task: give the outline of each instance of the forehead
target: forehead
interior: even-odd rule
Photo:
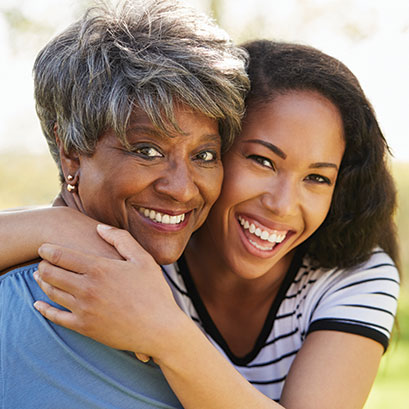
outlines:
[[[194,111],[189,107],[184,105],[179,105],[174,108],[174,118],[168,119],[162,116],[158,121],[158,123],[154,123],[144,111],[136,107],[131,115],[127,129],[127,139],[132,139],[132,135],[140,133],[144,133],[157,138],[165,140],[171,138],[186,137],[188,140],[195,137],[211,138],[220,140],[220,136],[218,130],[218,121],[208,117],[200,112]]]
[[[278,95],[271,101],[260,105],[250,106],[243,124],[243,131],[240,139],[259,138],[273,143],[289,155],[293,154],[315,156],[321,160],[323,156],[334,155],[338,157],[340,152],[344,150],[343,124],[339,110],[332,102],[318,92],[310,91],[291,91],[282,95]]]

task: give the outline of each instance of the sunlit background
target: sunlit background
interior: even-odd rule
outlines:
[[[185,0],[190,4],[212,15],[237,43],[256,38],[266,38],[300,42],[314,46],[340,59],[356,74],[375,109],[381,126],[394,154],[393,168],[398,184],[400,199],[400,209],[397,217],[402,245],[404,271],[409,271],[409,258],[406,254],[409,244],[409,0]],[[56,168],[50,157],[35,114],[31,70],[35,55],[50,38],[79,16],[91,2],[86,0],[0,0],[0,87],[1,91],[0,110],[0,209],[49,203],[58,189]],[[365,409],[406,409],[409,401],[409,299],[405,290],[400,309],[400,343],[394,343],[384,358],[380,373]]]
[[[409,144],[407,140],[409,133],[408,108],[409,84],[409,1],[405,0],[241,0],[186,0],[191,4],[213,15],[237,42],[262,37],[301,42],[315,46],[345,62],[359,78],[363,87],[376,109],[380,123],[398,161],[409,161]],[[30,152],[44,152],[46,148],[33,108],[31,67],[36,54],[49,38],[79,16],[89,1],[81,0],[1,0],[0,19],[0,84],[2,92],[0,115],[0,150],[21,149]]]

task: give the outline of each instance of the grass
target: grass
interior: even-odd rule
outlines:
[[[409,163],[404,164],[394,164],[393,170],[397,185],[400,199],[397,220],[402,251],[402,288],[398,314],[399,329],[396,333],[387,352],[382,360],[380,369],[367,403],[364,409],[383,409],[387,408],[400,409],[406,409],[409,401],[409,292],[408,284],[409,266],[409,254],[404,250],[409,248]],[[59,188],[57,169],[53,161],[49,155],[28,155],[12,153],[6,155],[0,155],[0,209],[49,204],[58,192]]]

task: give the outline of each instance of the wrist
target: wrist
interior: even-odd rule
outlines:
[[[178,310],[179,310],[172,321],[172,324],[168,323],[163,333],[158,335],[157,355],[152,356],[154,360],[162,369],[167,368],[173,370],[177,370],[178,366],[184,363],[189,355],[193,353],[197,338],[203,336],[200,330],[192,320],[177,306]]]

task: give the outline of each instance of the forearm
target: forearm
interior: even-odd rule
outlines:
[[[46,242],[63,245],[76,249],[88,248],[91,253],[113,258],[120,258],[115,249],[100,238],[96,231],[97,221],[90,218],[75,210],[64,207],[52,207],[40,209],[8,212],[0,212],[0,271],[12,266],[37,258],[40,245]]]
[[[166,335],[166,354],[164,358],[155,360],[160,366],[168,382],[179,399],[185,409],[241,409],[267,409],[284,408],[260,392],[245,379],[216,349],[190,319],[186,317],[181,323],[178,329],[179,334],[174,339]]]
[[[6,268],[34,259],[38,257],[37,251],[43,240],[42,234],[47,225],[37,223],[36,219],[42,220],[45,214],[49,214],[50,208],[42,209],[4,212],[0,212],[0,271]]]

